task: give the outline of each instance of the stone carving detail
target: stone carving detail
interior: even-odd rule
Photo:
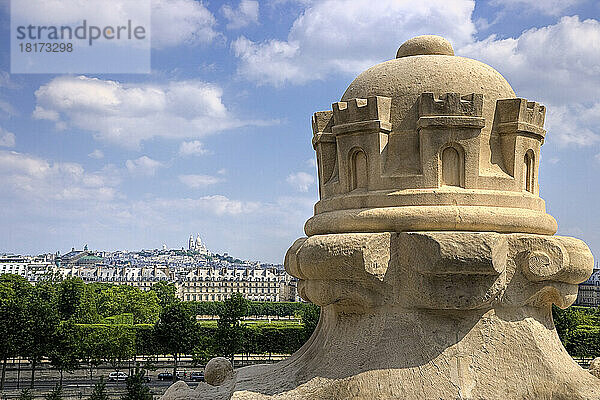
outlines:
[[[554,303],[565,309],[576,299],[577,284],[592,272],[593,258],[586,245],[577,239],[565,237],[534,235],[486,233],[425,232],[420,233],[341,234],[313,236],[291,247],[286,257],[288,272],[300,279],[299,286],[303,297],[316,304],[323,306],[334,304],[339,308],[345,305],[362,308],[386,304],[419,309],[482,309],[493,306],[518,307],[534,304],[548,308]],[[391,295],[390,288],[394,288],[395,297]]]
[[[481,117],[483,105],[483,94],[473,94],[462,96],[457,93],[447,93],[438,99],[435,98],[434,93],[428,92],[422,94],[420,98],[419,109],[419,114],[421,117],[428,116],[460,116]]]
[[[590,364],[589,368],[589,372],[593,375],[598,378],[600,378],[600,357],[596,357]]]
[[[441,176],[442,185],[451,186],[464,187],[464,158],[455,147],[451,145],[443,149],[441,156],[442,173]]]
[[[372,67],[357,77],[331,111],[317,112],[313,117],[313,145],[317,154],[320,199],[305,226],[307,237],[296,240],[285,255],[285,269],[299,280],[297,289],[303,298],[321,306],[321,318],[313,336],[300,350],[282,363],[242,368],[190,390],[184,383],[174,384],[163,399],[454,399],[600,399],[600,384],[595,363],[589,373],[580,368],[563,349],[552,322],[552,304],[565,309],[576,300],[578,285],[591,274],[594,260],[586,244],[575,238],[555,236],[556,222],[545,210],[545,204],[539,196],[538,177],[540,149],[544,139],[545,107],[517,97],[503,77],[490,67],[473,60],[455,57],[450,43],[434,35],[410,39],[398,49],[397,58]]]
[[[383,124],[389,124],[390,114],[391,99],[387,97],[374,96],[365,99],[359,98],[352,99],[346,102],[337,102],[332,105],[333,109],[334,126],[337,131],[342,131],[346,132],[352,129],[346,125],[357,123],[364,123],[370,121],[378,121]],[[360,128],[357,125],[353,128]]]
[[[367,158],[364,151],[360,148],[355,148],[351,154],[350,167],[350,191],[358,189],[368,189],[368,169]]]
[[[204,375],[206,383],[207,383],[213,386],[218,386],[222,384],[233,377],[233,368],[231,363],[228,359],[221,357],[217,357],[210,360],[207,364],[205,368]]]

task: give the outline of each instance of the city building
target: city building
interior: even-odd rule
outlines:
[[[185,301],[222,301],[235,293],[239,293],[249,300],[258,301],[300,301],[297,295],[296,282],[282,269],[274,267],[264,268],[257,267],[251,268],[241,268],[237,267],[225,268],[204,267],[190,271],[182,281],[178,282],[178,296]]]
[[[598,264],[596,264],[596,267],[593,272],[589,279],[579,285],[578,295],[575,304],[579,306],[594,307],[600,306],[600,269]]]
[[[14,274],[25,277],[25,278],[34,283],[41,279],[44,276],[54,271],[55,266],[55,255],[50,254],[41,256],[25,256],[10,254],[0,254],[0,275],[5,274]]]
[[[85,282],[109,283],[136,287],[144,291],[150,290],[153,284],[160,281],[172,281],[170,277],[171,275],[168,269],[156,266],[152,267],[118,267],[99,264],[94,266],[85,266],[59,267],[57,271],[63,278],[72,277],[79,277]]]
[[[144,250],[137,252],[122,251],[108,252],[91,251],[85,245],[83,250],[72,249],[63,256],[59,253],[34,257],[9,254],[0,255],[0,274],[16,274],[24,277],[34,284],[47,276],[59,276],[63,278],[77,277],[88,283],[104,283],[133,286],[147,292],[156,282],[173,282],[176,286],[176,294],[182,301],[222,301],[234,293],[239,293],[249,300],[264,301],[302,301],[297,293],[297,281],[286,273],[282,265],[265,264],[235,259],[226,253],[222,255],[211,253],[202,241],[199,235],[195,238],[191,235],[188,242],[188,250],[180,249],[168,249],[163,244],[162,249]]]

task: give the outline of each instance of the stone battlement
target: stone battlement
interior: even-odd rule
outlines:
[[[516,98],[512,99],[502,99],[497,101],[496,110],[497,124],[525,124],[533,126],[538,130],[543,128],[546,110],[545,106],[535,102],[528,101],[522,98]]]
[[[313,134],[316,135],[319,133],[325,133],[323,132],[331,133],[331,128],[333,124],[333,111],[320,111],[314,113],[312,117],[312,126]]]
[[[419,104],[419,116],[457,116],[482,117],[483,99],[483,95],[474,93],[462,96],[458,93],[447,93],[436,99],[433,92],[426,92],[421,94]]]
[[[352,99],[348,101],[332,103],[334,125],[340,125],[368,121],[378,120],[389,124],[390,120],[391,100],[389,97],[377,96]]]

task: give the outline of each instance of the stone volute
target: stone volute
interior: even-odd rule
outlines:
[[[201,384],[194,390],[176,386],[166,392],[164,399],[497,399],[600,399],[600,380],[580,368],[562,347],[552,321],[551,306],[568,307],[576,300],[578,284],[592,274],[593,258],[585,243],[575,238],[554,236],[557,222],[547,213],[538,188],[540,149],[544,139],[545,106],[517,97],[505,79],[491,67],[474,60],[456,56],[449,42],[437,36],[418,36],[401,45],[395,59],[378,64],[358,76],[330,111],[317,112],[313,117],[313,145],[317,153],[320,199],[305,227],[307,237],[299,239],[287,250],[285,269],[299,280],[298,286],[301,297],[321,306],[321,319],[312,337],[298,352],[279,364],[241,368],[217,386]]]

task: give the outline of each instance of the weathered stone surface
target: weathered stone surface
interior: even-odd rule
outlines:
[[[442,55],[447,55],[454,56],[454,51],[451,44],[445,39],[441,37],[433,35],[423,35],[410,39],[401,45],[397,52],[396,58],[420,55],[431,55],[435,54]]]
[[[183,381],[178,381],[170,386],[167,390],[163,396],[163,398],[170,399],[182,399],[189,398],[189,394],[191,393],[191,390],[187,384]]]
[[[218,386],[222,384],[227,380],[232,378],[233,374],[233,368],[231,363],[228,359],[221,357],[215,357],[209,361],[205,367],[204,375],[206,383],[207,383],[213,386]]]
[[[516,97],[508,82],[492,68],[477,61],[453,56],[452,46],[442,38],[428,36],[411,39],[398,50],[398,58],[376,65],[358,76],[331,110],[316,113],[313,118],[313,145],[317,153],[320,200],[304,229],[308,237],[299,239],[288,250],[285,260],[286,271],[299,279],[298,289],[303,298],[321,306],[321,318],[313,336],[300,350],[282,363],[241,368],[219,386],[201,384],[194,390],[183,388],[165,393],[164,399],[449,399],[547,399],[584,400],[600,399],[600,381],[577,365],[562,346],[552,322],[551,304],[566,308],[576,300],[578,285],[592,273],[594,260],[586,244],[576,238],[553,236],[558,225],[539,196],[538,171],[541,146],[545,138],[545,106]]]
[[[590,364],[589,368],[589,372],[593,375],[598,378],[600,378],[600,357],[596,357]]]

